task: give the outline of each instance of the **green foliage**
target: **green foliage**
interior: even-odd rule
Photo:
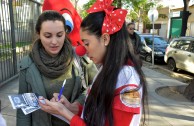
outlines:
[[[156,5],[155,4],[154,2],[149,2],[149,0],[114,0],[113,5],[116,5],[114,6],[119,7],[120,1],[123,9],[124,8],[128,10],[128,13],[127,18],[132,20],[136,21],[136,22],[140,20],[145,24],[150,23],[149,18],[148,20],[147,14],[150,8],[151,8]],[[87,14],[86,10],[90,8],[91,6],[96,0],[89,0],[89,2],[84,5],[83,8],[81,15],[82,18],[84,18]]]
[[[148,0],[130,0],[129,3],[128,5],[130,9],[128,10],[130,10],[128,18],[129,18],[134,21],[137,22],[141,21],[144,23],[142,24],[146,24],[150,23],[150,22],[147,16],[148,12],[150,9],[151,8],[156,4],[152,2],[148,2]]]
[[[83,5],[83,9],[80,15],[81,15],[82,19],[83,18],[87,16],[87,12],[86,12],[93,4],[96,0],[89,0],[88,3],[87,3]]]
[[[159,16],[157,17],[165,19],[169,17],[165,14],[159,14]]]

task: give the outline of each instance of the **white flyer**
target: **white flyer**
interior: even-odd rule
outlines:
[[[25,94],[12,95],[8,95],[10,101],[12,105],[13,109],[17,109],[21,108],[25,115],[26,115],[39,109],[40,109],[40,107],[38,101],[37,95],[34,93],[23,93]]]

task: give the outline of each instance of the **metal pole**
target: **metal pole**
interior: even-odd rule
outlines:
[[[14,18],[13,7],[12,0],[9,0],[9,4],[10,16],[11,32],[12,47],[13,59],[14,70],[14,74],[18,73],[17,72],[17,59],[16,56],[17,58],[16,51],[16,46],[15,35],[15,31]]]
[[[152,66],[154,66],[154,14],[152,14],[152,22],[153,26],[152,31]]]
[[[167,38],[169,42],[170,39],[170,30],[171,16],[171,9],[170,11],[171,7],[170,9],[171,5],[169,3],[169,5],[168,8],[169,6],[168,13],[169,13],[168,16],[168,21],[167,34]],[[171,0],[169,0],[169,1],[170,1]]]

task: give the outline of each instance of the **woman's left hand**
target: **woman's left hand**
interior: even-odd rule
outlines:
[[[40,98],[39,99],[39,105],[40,105],[42,110],[51,114],[55,114],[60,115],[67,119],[69,121],[71,120],[74,115],[71,111],[66,108],[62,103],[54,101],[50,101],[46,99]],[[46,103],[42,103],[41,100],[44,100],[45,102]]]
[[[40,105],[42,110],[49,113],[54,114],[61,115],[61,111],[67,109],[62,103],[53,101],[50,101],[46,99],[44,99],[45,103],[45,104],[40,101],[41,100],[43,99],[39,99],[39,105]]]

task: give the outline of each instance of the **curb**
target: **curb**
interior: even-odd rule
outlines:
[[[143,66],[158,72],[162,73],[171,77],[179,81],[189,84],[190,83],[193,78],[194,80],[194,77],[188,75],[184,75],[179,73],[174,72],[165,68],[166,67],[162,67],[158,65],[156,65],[152,66],[152,64],[148,62],[144,61],[143,62]]]

